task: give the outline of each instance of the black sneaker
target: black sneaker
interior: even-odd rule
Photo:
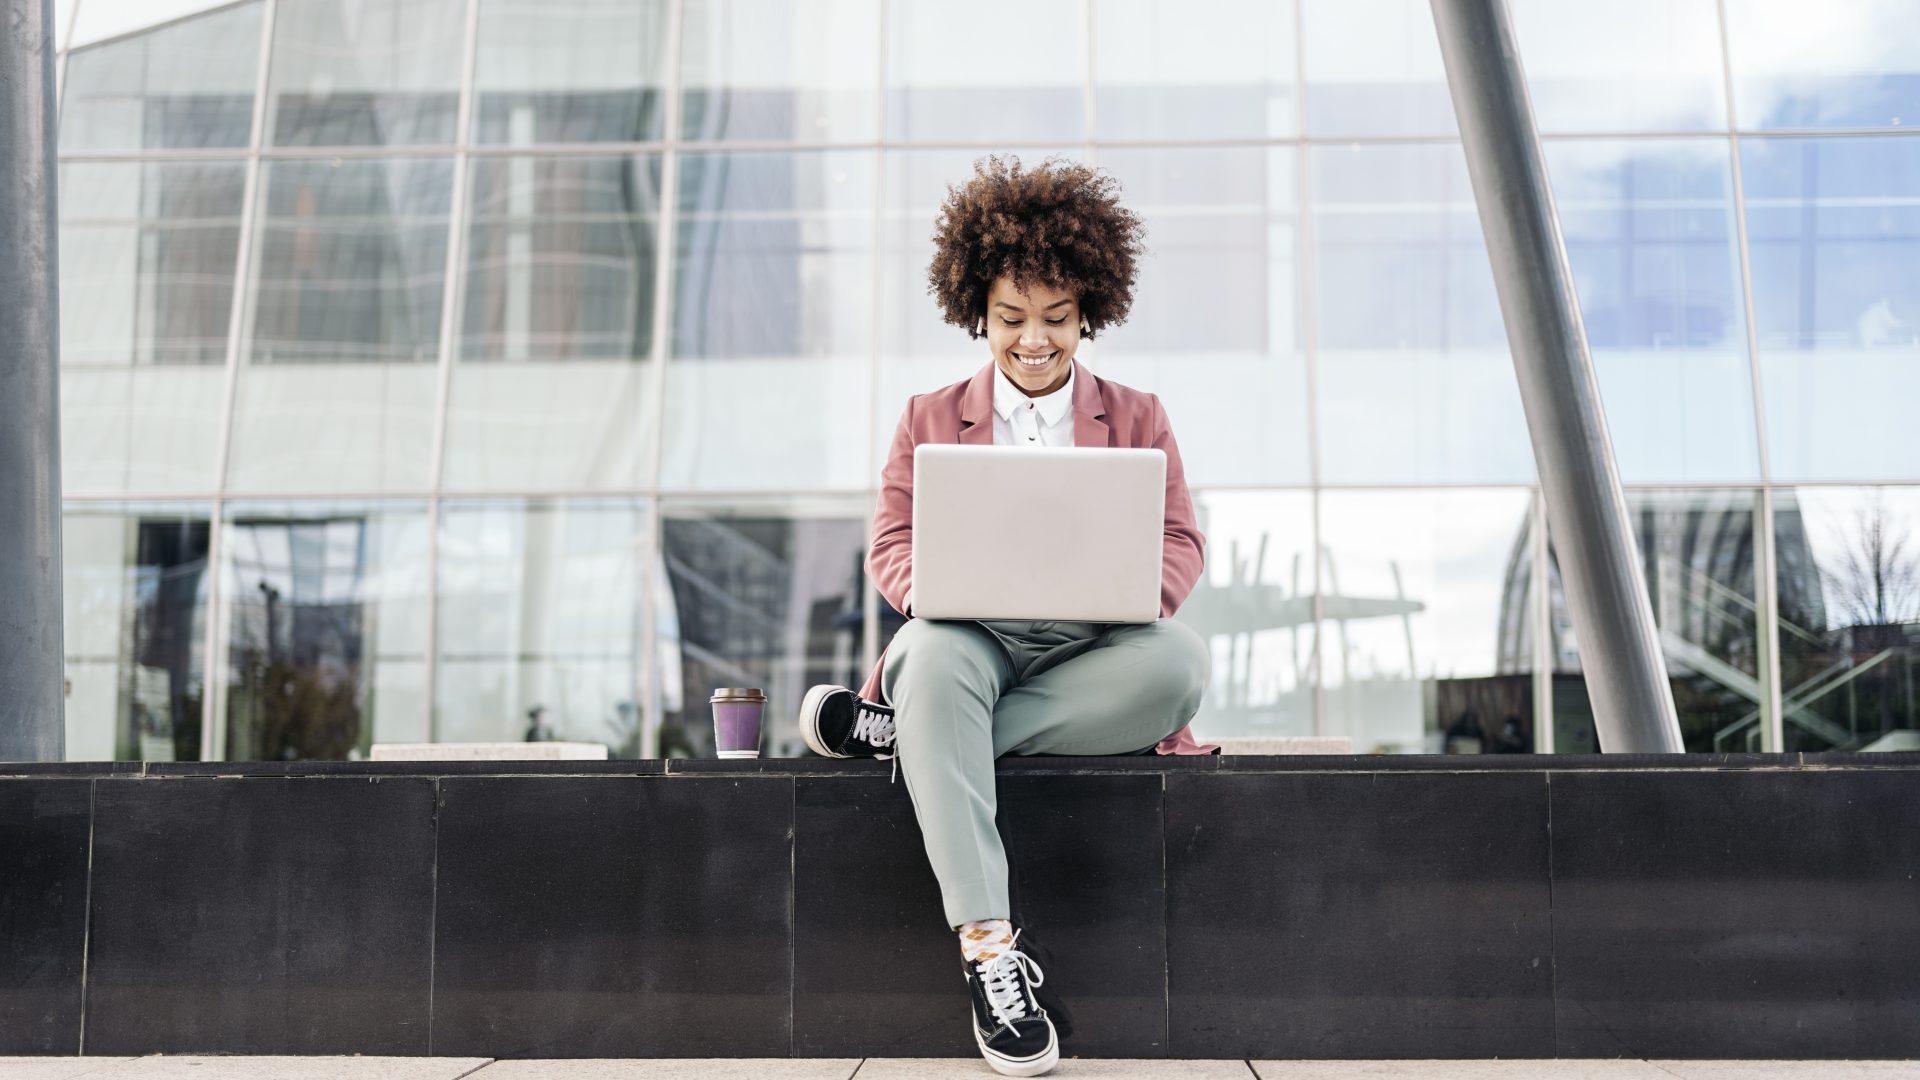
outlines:
[[[816,685],[807,692],[800,709],[799,726],[808,747],[823,757],[844,759],[862,757],[885,759],[893,757],[896,730],[894,709],[861,699],[852,690],[836,685]]]
[[[1052,1070],[1059,1060],[1058,1034],[1047,1012],[1041,1005],[1035,991],[1045,980],[1037,962],[1017,945],[1020,932],[1016,929],[1013,942],[992,959],[964,965],[972,1005],[976,1043],[989,1066],[1002,1076],[1039,1076]]]

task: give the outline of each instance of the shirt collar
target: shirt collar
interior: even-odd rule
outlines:
[[[1068,379],[1057,389],[1041,397],[1029,398],[1015,386],[1005,373],[995,363],[994,398],[994,410],[1002,420],[1009,420],[1016,409],[1031,401],[1045,424],[1049,426],[1058,424],[1072,409],[1074,380],[1077,370],[1077,360],[1070,369]]]

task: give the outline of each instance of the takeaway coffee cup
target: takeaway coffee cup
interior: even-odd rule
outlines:
[[[715,744],[718,758],[758,758],[760,734],[766,698],[763,690],[756,688],[719,688],[710,697],[715,727]]]

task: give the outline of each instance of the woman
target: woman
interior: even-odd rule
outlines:
[[[951,189],[936,226],[930,288],[948,321],[987,341],[992,361],[970,379],[910,400],[894,437],[883,477],[866,569],[890,604],[910,617],[859,694],[838,686],[814,686],[803,703],[799,724],[812,750],[827,757],[893,757],[907,783],[950,925],[958,932],[973,1007],[976,1041],[989,1064],[1002,1075],[1039,1076],[1058,1060],[1057,1001],[1051,1015],[1035,992],[1045,977],[1010,920],[1006,858],[995,824],[995,759],[1002,754],[1096,755],[1215,752],[1195,742],[1185,726],[1201,702],[1210,668],[1206,646],[1192,630],[1169,620],[1202,572],[1204,548],[1169,423],[1156,397],[1092,375],[1073,360],[1080,342],[1125,320],[1144,232],[1138,218],[1119,204],[1113,179],[1083,165],[1049,162],[1035,169],[989,157],[965,186]],[[1155,447],[1167,455],[1161,620],[1142,625],[996,620],[913,620],[911,589],[913,450],[924,442],[1003,445]],[[1008,537],[1008,558],[1046,537]]]

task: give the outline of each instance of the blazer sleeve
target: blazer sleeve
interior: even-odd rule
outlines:
[[[1204,568],[1205,537],[1197,527],[1194,507],[1184,476],[1184,470],[1168,418],[1157,395],[1149,395],[1152,409],[1149,425],[1152,447],[1161,449],[1167,457],[1164,521],[1161,618],[1172,617],[1190,593]]]
[[[918,397],[909,400],[894,435],[883,471],[866,562],[867,573],[883,596],[898,612],[911,617],[912,501],[914,459],[913,423]]]

